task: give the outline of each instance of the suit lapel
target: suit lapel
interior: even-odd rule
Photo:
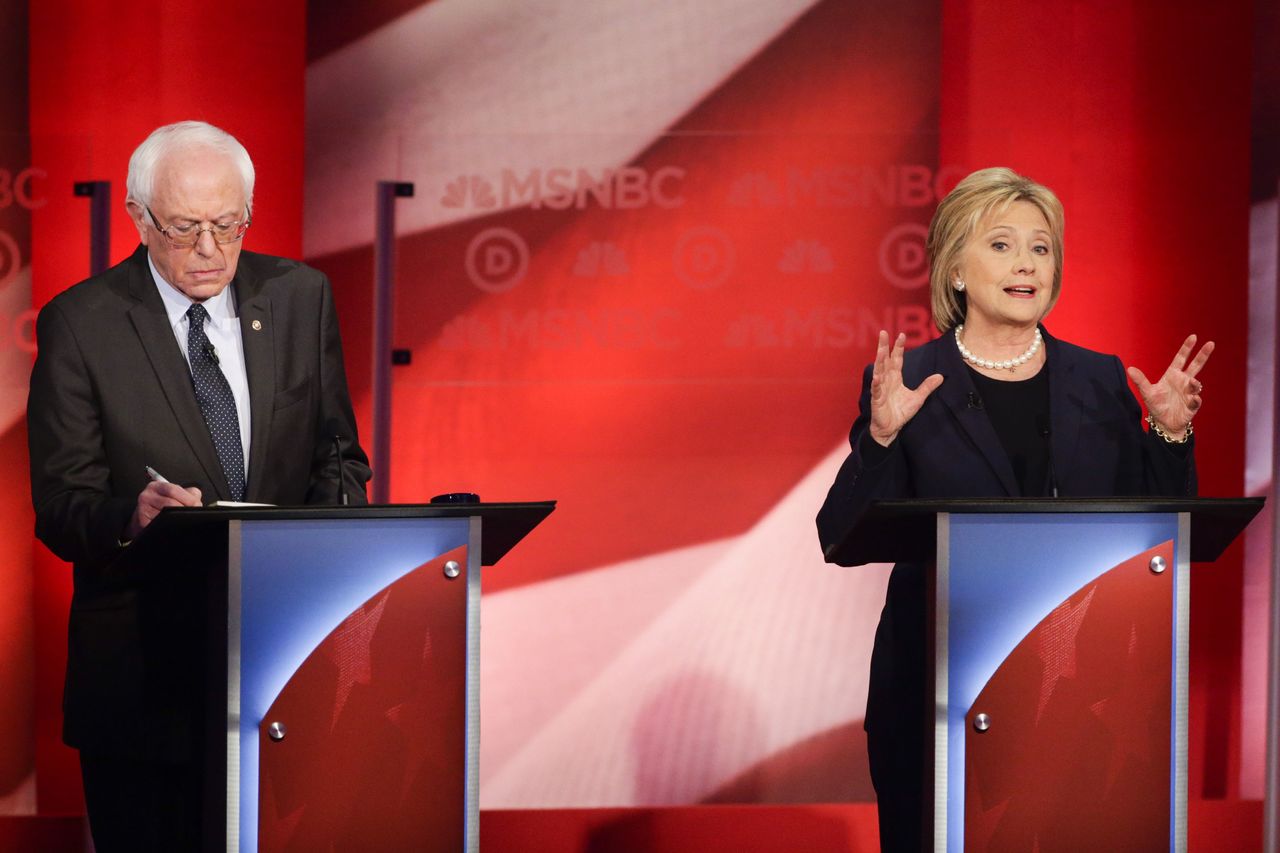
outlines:
[[[197,401],[188,365],[183,357],[148,265],[145,247],[140,246],[131,258],[130,293],[136,304],[127,312],[139,337],[162,390],[195,457],[220,497],[226,500],[229,490],[217,454]]]
[[[1048,332],[1043,332],[1048,362],[1050,389],[1050,421],[1052,428],[1050,443],[1053,467],[1061,494],[1071,472],[1071,461],[1078,439],[1082,419],[1084,402],[1074,388],[1076,366],[1066,350]]]
[[[1021,496],[1021,491],[1015,478],[1011,463],[986,412],[972,403],[978,399],[976,388],[955,343],[954,332],[949,332],[940,339],[936,371],[946,379],[936,392],[950,410],[956,421],[977,448],[1009,496]]]
[[[262,282],[248,272],[242,253],[240,266],[235,281],[238,312],[250,398],[251,430],[249,465],[247,473],[246,500],[256,500],[262,496],[260,486],[263,481],[265,461],[272,421],[275,392],[274,328],[272,321],[270,299],[265,295]]]

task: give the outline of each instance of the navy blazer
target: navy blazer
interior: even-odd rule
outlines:
[[[37,323],[38,353],[32,373],[27,418],[36,535],[59,557],[74,563],[74,591],[70,614],[64,737],[71,746],[144,757],[180,757],[186,753],[187,722],[172,706],[188,673],[182,661],[143,657],[141,636],[154,626],[141,620],[138,592],[113,573],[112,562],[121,550],[119,540],[148,481],[145,466],[151,465],[176,483],[201,488],[205,502],[231,497],[195,395],[192,379],[147,262],[146,248],[140,246],[126,261],[58,295],[41,310]],[[330,285],[321,273],[295,261],[242,251],[234,280],[251,407],[251,438],[245,501],[284,505],[336,503],[339,487],[332,431],[344,435],[345,485],[354,503],[364,503],[370,468],[357,440]]]
[[[1017,497],[1022,495],[1010,461],[985,410],[975,405],[977,390],[950,332],[904,355],[903,382],[913,389],[934,372],[945,379],[896,438],[887,455],[873,465],[863,460],[861,440],[870,423],[871,365],[864,371],[859,413],[850,433],[852,451],[843,464],[817,517],[819,536],[827,561],[852,566],[846,546],[850,529],[875,500]],[[1095,352],[1055,339],[1042,328],[1049,376],[1051,465],[1061,497],[1192,496],[1197,490],[1192,446],[1173,448],[1143,428],[1140,407],[1129,386],[1119,358]],[[922,701],[924,684],[926,565],[903,563],[894,567],[873,651],[866,723],[869,732],[884,724],[893,726]]]

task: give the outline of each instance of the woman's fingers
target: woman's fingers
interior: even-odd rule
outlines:
[[[1151,385],[1142,371],[1135,366],[1129,366],[1126,372],[1129,377],[1134,383],[1145,400],[1149,396],[1151,389]]]
[[[939,387],[944,382],[944,377],[940,374],[935,373],[926,378],[917,389],[916,392],[921,397],[921,403]]]
[[[875,362],[875,370],[880,371],[883,369],[890,353],[889,338],[886,331],[880,330],[878,337],[877,348]]]
[[[1186,373],[1192,377],[1196,376],[1207,362],[1215,347],[1213,340],[1205,343],[1187,368]]]
[[[1183,369],[1187,362],[1196,340],[1196,335],[1191,333],[1184,341],[1169,366],[1169,370],[1178,371]]]

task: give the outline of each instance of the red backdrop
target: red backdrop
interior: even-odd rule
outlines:
[[[1248,42],[1252,11],[1242,3],[1223,7],[1210,23],[1194,11],[1155,3],[1105,9],[1078,1],[1048,4],[1029,16],[1018,3],[948,2],[944,8],[942,157],[974,164],[998,161],[1036,176],[1057,190],[1068,212],[1064,296],[1049,321],[1058,333],[1085,346],[1111,352],[1149,373],[1162,371],[1186,333],[1217,342],[1211,370],[1213,396],[1197,423],[1197,458],[1203,495],[1242,495],[1247,307],[1250,88]],[[1191,794],[1214,798],[1232,795],[1237,787],[1231,764],[1239,754],[1238,677],[1241,547],[1239,542],[1213,568],[1193,573],[1191,732]],[[1205,63],[1186,63],[1188,49],[1204,51]],[[1003,45],[1026,46],[1015,59]]]
[[[1203,494],[1239,494],[1242,476],[1249,166],[1249,9],[1228,3],[1209,18],[1149,1],[1116,8],[1068,0],[1038,5],[947,0],[880,14],[834,2],[818,3],[675,117],[674,127],[627,162],[651,171],[672,165],[689,168],[684,212],[652,209],[622,219],[591,212],[512,211],[422,228],[403,235],[398,344],[416,349],[414,365],[397,376],[395,499],[419,499],[461,484],[498,498],[576,497],[485,591],[517,590],[639,556],[745,533],[836,445],[852,414],[854,379],[870,349],[857,324],[843,347],[732,347],[752,317],[780,321],[787,310],[862,308],[873,318],[920,300],[856,269],[870,269],[884,230],[928,214],[926,209],[874,208],[847,234],[835,216],[808,214],[813,237],[840,262],[840,276],[780,280],[777,259],[791,244],[773,236],[795,211],[728,204],[736,175],[795,163],[811,171],[844,155],[853,135],[858,158],[881,169],[907,163],[961,171],[1001,162],[1055,187],[1067,207],[1066,289],[1049,323],[1056,334],[1158,372],[1186,331],[1215,339],[1219,347],[1205,377],[1211,397],[1197,428]],[[345,32],[332,11],[307,33],[303,2],[248,5],[215,14],[189,3],[108,4],[64,1],[30,4],[29,162],[45,170],[45,206],[31,213],[32,305],[37,306],[87,273],[86,204],[69,193],[72,180],[114,181],[112,259],[121,259],[136,242],[122,204],[127,154],[151,128],[179,118],[205,118],[240,136],[260,170],[251,248],[297,257],[303,250],[304,75],[353,41],[418,10],[417,3],[374,4]],[[673,849],[701,831],[709,849],[783,849],[796,837],[813,838],[811,849],[867,850],[869,809],[850,805],[821,809],[612,812],[490,813],[485,822],[486,843],[506,849]],[[1195,574],[1192,650],[1192,798],[1232,799],[1240,744],[1238,739],[1240,558],[1234,550],[1212,569]],[[6,629],[34,631],[34,749],[40,814],[76,813],[81,807],[74,756],[57,742],[69,570],[36,546],[33,604],[4,612]],[[607,347],[592,326],[575,352],[528,346],[527,334],[504,352],[478,352],[480,338],[443,334],[458,317],[495,324],[564,306],[643,313],[660,324],[655,342],[677,334],[678,349]],[[709,219],[738,239],[741,289],[699,290],[664,280],[662,261],[687,227]],[[465,284],[459,250],[487,223],[522,229],[532,248],[529,277],[500,301]],[[338,252],[309,253],[336,281],[358,404],[366,387],[369,255],[359,240]],[[653,288],[617,289],[574,304],[560,288],[583,240],[621,245],[634,281],[657,282]],[[1192,847],[1231,832],[1237,850],[1257,847],[1258,812],[1200,803],[1192,809]],[[19,477],[5,494],[5,560],[24,560],[31,521]],[[709,520],[658,507],[672,482],[713,504]],[[504,380],[514,375],[531,381],[525,389],[468,398],[456,379]],[[0,443],[10,470],[25,468],[23,431],[14,425]],[[741,389],[748,378],[767,379],[764,398],[747,400]],[[430,290],[405,281],[409,271],[436,269]],[[634,423],[625,448],[609,442],[618,422]],[[2,757],[17,767],[26,762],[20,742]],[[673,333],[659,312],[669,308],[683,318]],[[627,492],[620,506],[604,499],[621,484]],[[21,700],[7,718],[26,726]],[[763,454],[758,465],[723,465]],[[829,324],[822,341],[844,334]]]
[[[47,173],[42,189],[48,203],[32,215],[33,306],[38,306],[88,274],[88,216],[86,200],[72,196],[72,183],[85,180],[112,181],[111,262],[124,258],[138,243],[123,203],[128,156],[154,127],[190,117],[215,122],[240,137],[253,153],[259,176],[255,192],[254,249],[297,256],[301,250],[303,62],[305,53],[304,4],[299,0],[264,5],[237,1],[211,15],[207,6],[192,2],[99,3],[67,1],[31,3],[30,34],[30,114],[31,160]],[[61,692],[71,578],[70,568],[37,545],[35,562],[36,752],[40,813],[83,811],[75,754],[60,744]]]

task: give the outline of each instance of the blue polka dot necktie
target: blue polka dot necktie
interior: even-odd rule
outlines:
[[[187,312],[189,323],[187,352],[197,399],[221,464],[232,498],[238,501],[243,500],[245,488],[243,448],[236,405],[229,383],[220,368],[215,350],[205,333],[204,326],[209,316],[203,305],[195,304]]]

